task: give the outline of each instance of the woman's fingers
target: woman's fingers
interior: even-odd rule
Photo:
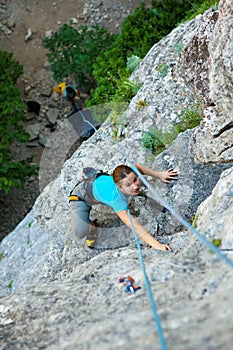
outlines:
[[[168,244],[160,244],[160,250],[163,251],[171,251],[171,249]]]
[[[174,170],[172,169],[174,168],[172,168],[168,169],[165,173],[165,180],[177,180],[178,172]],[[166,183],[169,183],[169,181],[166,181]]]
[[[163,172],[159,173],[159,177],[161,181],[167,184],[170,184],[170,181],[168,180],[177,180],[178,172],[174,170],[172,169],[174,168],[171,168]]]
[[[172,168],[171,168],[166,171],[169,175],[178,175],[178,172]]]

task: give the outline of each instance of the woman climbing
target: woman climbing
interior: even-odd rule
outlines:
[[[75,186],[69,197],[69,201],[71,209],[71,224],[73,233],[77,238],[81,239],[86,236],[86,243],[89,248],[95,248],[96,232],[95,223],[90,221],[89,216],[92,205],[99,204],[104,204],[111,207],[124,224],[131,228],[130,219],[128,215],[128,202],[129,196],[135,196],[139,194],[140,190],[140,180],[133,168],[126,165],[120,165],[115,168],[112,175],[104,174],[100,174],[84,181]],[[172,249],[166,244],[161,244],[139,223],[133,215],[131,215],[135,232],[139,238],[155,249],[163,251],[170,250]],[[139,164],[134,165],[141,174],[151,176],[169,185],[170,180],[176,180],[179,173],[171,168],[163,172],[157,172]]]
[[[57,86],[53,88],[54,91],[63,96],[64,102],[67,102],[71,104],[72,106],[77,107],[78,100],[80,100],[80,92],[74,85],[70,84],[67,85],[65,82],[58,84]]]

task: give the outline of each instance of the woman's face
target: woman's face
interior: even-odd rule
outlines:
[[[119,182],[118,186],[121,191],[126,195],[129,196],[133,195],[134,196],[139,194],[140,190],[140,181],[138,177],[136,176],[134,172],[132,172],[129,174],[123,179]]]

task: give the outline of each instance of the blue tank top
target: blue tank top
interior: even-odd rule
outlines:
[[[101,175],[96,179],[94,180],[92,189],[93,195],[96,200],[105,204],[113,208],[114,211],[117,212],[128,209],[128,197],[122,193],[115,183],[112,176],[105,175]]]

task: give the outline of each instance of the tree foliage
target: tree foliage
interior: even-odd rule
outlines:
[[[191,0],[172,0],[154,1],[152,0],[151,7],[147,7],[142,2],[132,15],[127,16],[121,27],[121,33],[117,35],[111,46],[103,52],[100,53],[93,66],[92,74],[96,82],[97,88],[91,90],[92,98],[87,103],[88,106],[119,100],[119,95],[122,95],[121,91],[122,85],[119,80],[125,80],[130,77],[131,72],[127,67],[127,63],[131,57],[135,57],[144,58],[152,46],[160,40],[166,35],[175,27],[177,22],[183,18],[192,5]],[[136,90],[132,90],[132,94],[127,94],[127,99],[123,102],[129,102],[132,98]]]
[[[23,67],[14,59],[12,54],[5,51],[0,51],[0,188],[6,192],[8,192],[11,187],[20,187],[25,181],[27,176],[35,173],[35,167],[30,165],[31,159],[22,160],[18,162],[12,161],[9,147],[14,141],[21,142],[27,141],[29,137],[24,130],[22,125],[23,115],[23,111],[25,108],[25,104],[21,101],[19,89],[15,85],[19,76],[23,73]]]
[[[184,18],[183,18],[181,22],[182,22],[193,19],[194,18],[200,14],[202,14],[207,10],[211,8],[215,10],[217,10],[219,1],[213,0],[197,0],[193,2],[192,1],[190,8],[186,13]]]
[[[216,1],[212,0],[152,0],[149,7],[142,2],[139,7],[135,9],[133,14],[127,16],[121,26],[120,34],[112,35],[108,34],[106,30],[97,26],[90,28],[83,26],[76,30],[70,25],[65,25],[49,39],[44,39],[43,44],[49,51],[48,56],[55,79],[60,80],[72,75],[79,88],[83,89],[87,83],[91,93],[91,99],[86,101],[86,105],[89,106],[111,102],[120,101],[125,97],[124,103],[129,102],[138,90],[130,87],[129,77],[132,72],[128,67],[129,60],[133,57],[137,57],[142,60],[155,43],[156,43],[169,33],[183,20],[192,15],[197,14],[211,6]]]
[[[85,26],[81,26],[77,29],[73,28],[71,24],[65,24],[49,38],[44,38],[42,41],[42,46],[49,50],[47,56],[51,66],[55,80],[61,81],[68,77],[72,77],[76,84],[87,90],[93,85],[92,71],[92,67],[99,53],[100,52],[105,49],[111,44],[113,35],[107,32],[106,28],[95,25],[91,27]]]

